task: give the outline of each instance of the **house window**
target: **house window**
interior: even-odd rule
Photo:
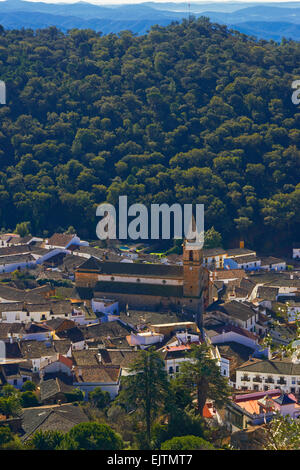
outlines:
[[[169,368],[169,374],[173,374],[174,371],[172,366],[170,367]]]
[[[176,372],[179,372],[179,366],[176,366]]]
[[[193,261],[193,252],[191,249],[189,252],[189,261]]]

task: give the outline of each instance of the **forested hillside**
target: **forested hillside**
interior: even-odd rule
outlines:
[[[66,35],[53,27],[35,32],[28,30],[0,31],[0,78],[6,81],[8,97],[7,106],[0,106],[0,226],[13,229],[18,221],[30,221],[32,230],[36,235],[73,225],[81,236],[94,238],[96,224],[95,207],[105,200],[116,204],[118,195],[127,194],[130,202],[157,203],[205,203],[205,227],[213,226],[222,233],[226,242],[241,235],[250,243],[287,245],[298,237],[300,194],[300,109],[291,102],[291,82],[300,78],[300,42],[284,41],[280,44],[263,41],[257,42],[202,18],[189,22],[175,23],[165,28],[156,26],[145,36],[136,37],[129,32],[104,36],[91,30],[72,30]]]

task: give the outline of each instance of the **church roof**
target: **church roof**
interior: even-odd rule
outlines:
[[[78,271],[98,270],[99,274],[114,275],[141,276],[167,278],[183,278],[183,266],[148,263],[131,263],[109,262],[102,262],[94,258],[89,258],[79,267]]]
[[[91,256],[90,258],[86,260],[79,266],[78,270],[81,271],[86,271],[84,270],[91,271],[99,271],[100,269],[101,264],[99,260],[98,259]]]
[[[140,295],[147,295],[167,297],[183,297],[183,286],[156,284],[136,283],[130,282],[102,281],[98,281],[94,289],[94,296],[100,295],[96,293],[114,293]]]

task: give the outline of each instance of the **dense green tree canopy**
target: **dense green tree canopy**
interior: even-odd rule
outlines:
[[[110,428],[107,424],[90,422],[88,423],[81,423],[73,427],[65,436],[61,446],[62,450],[119,450],[123,449],[124,445],[121,437]]]
[[[286,40],[279,44],[251,38],[201,18],[164,27],[154,26],[147,35],[138,37],[128,31],[104,36],[92,30],[71,30],[65,35],[54,27],[42,30],[2,31],[0,39],[0,74],[7,86],[8,105],[0,107],[0,226],[14,229],[18,223],[30,221],[30,225],[18,226],[18,231],[29,231],[36,234],[72,226],[83,236],[95,237],[95,206],[105,200],[115,204],[119,195],[128,194],[129,202],[158,203],[205,203],[206,229],[213,226],[225,242],[234,237],[244,236],[247,240],[267,243],[269,234],[277,233],[277,242],[292,241],[299,223],[300,111],[291,101],[291,82],[300,77],[300,43]]]

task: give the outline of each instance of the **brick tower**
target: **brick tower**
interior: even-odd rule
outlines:
[[[183,246],[183,269],[184,273],[183,288],[183,293],[185,297],[200,297],[203,287],[203,253],[202,249],[198,249],[192,248],[185,242]]]
[[[196,308],[194,307],[196,318],[196,323],[202,332],[203,296],[205,289],[206,280],[205,271],[203,267],[203,249],[193,245],[192,241],[186,239],[183,245],[183,293],[184,297],[194,298],[196,301]],[[195,223],[193,219],[192,223]]]

